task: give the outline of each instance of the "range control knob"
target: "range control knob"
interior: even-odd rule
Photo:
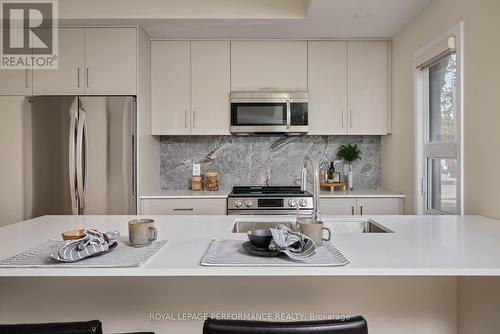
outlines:
[[[241,207],[243,203],[239,200],[235,200],[234,202],[234,206],[237,208],[240,208]]]
[[[305,199],[301,199],[299,202],[300,207],[305,207],[307,205],[307,201]]]
[[[253,202],[250,200],[246,200],[245,202],[245,206],[248,207],[252,207],[253,206]]]
[[[289,207],[296,207],[297,203],[296,200],[292,199],[291,198],[288,202]]]

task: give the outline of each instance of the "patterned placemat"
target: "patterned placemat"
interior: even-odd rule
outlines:
[[[166,240],[155,241],[149,246],[138,248],[133,247],[121,242],[108,253],[93,257],[86,258],[77,262],[69,263],[58,262],[49,258],[52,249],[62,241],[53,240],[49,240],[32,248],[5,259],[0,260],[0,267],[20,268],[33,267],[48,267],[89,268],[103,268],[138,267],[149,261],[161,248],[167,244]]]
[[[242,248],[243,240],[213,239],[208,248],[201,261],[201,265],[206,266],[270,266],[277,267],[281,266],[300,267],[311,267],[342,266],[350,263],[339,250],[329,242],[323,242],[322,245],[318,246],[316,255],[306,262],[301,262],[293,261],[285,255],[277,257],[262,257],[251,255]]]

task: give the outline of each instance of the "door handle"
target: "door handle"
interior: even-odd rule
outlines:
[[[81,71],[80,67],[77,67],[77,87],[80,88],[81,88],[80,79],[80,69]]]
[[[349,126],[352,130],[353,127],[352,116],[352,110],[350,110],[349,113]]]
[[[81,108],[79,111],[79,116],[77,128],[76,149],[76,166],[77,188],[80,211],[84,209],[86,204],[86,197],[88,181],[87,160],[88,155],[87,142],[87,128],[85,112]]]
[[[90,88],[90,71],[88,66],[86,69],[86,87],[89,88]]]
[[[360,215],[363,215],[363,207],[361,204],[360,209]]]
[[[194,208],[174,208],[173,211],[194,211]]]
[[[78,101],[76,98],[70,110],[71,120],[70,118],[69,135],[69,181],[71,201],[72,214],[77,216],[78,212],[78,201],[76,189],[77,187],[77,178],[75,169],[76,165],[75,149],[76,145],[77,121],[77,106],[75,109],[75,105]]]
[[[353,217],[355,214],[355,207],[353,206],[351,207],[352,211],[351,209],[352,213]]]
[[[193,110],[193,116],[192,127],[195,128],[196,126],[196,110]]]
[[[185,110],[185,128],[188,128],[188,112],[189,111]]]
[[[341,116],[342,120],[341,118],[342,126],[342,130],[345,126],[344,125],[344,111],[342,108],[341,112]]]

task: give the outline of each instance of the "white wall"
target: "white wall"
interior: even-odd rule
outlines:
[[[0,97],[0,154],[1,158],[0,165],[0,226],[23,220],[24,216],[24,183],[23,179],[24,175],[24,140],[23,136],[24,118],[24,108],[26,108],[25,97]]]
[[[393,134],[382,139],[382,186],[389,190],[407,194],[406,213],[414,213],[414,162],[413,67],[413,53],[459,21],[464,20],[464,87],[465,91],[464,98],[464,160],[465,168],[464,172],[465,214],[479,214],[500,219],[500,206],[498,202],[500,195],[500,155],[496,154],[500,140],[500,133],[497,128],[500,123],[500,111],[498,106],[500,67],[498,63],[500,48],[497,37],[500,30],[500,0],[435,0],[426,8],[393,39],[393,90],[392,94],[393,116]]]

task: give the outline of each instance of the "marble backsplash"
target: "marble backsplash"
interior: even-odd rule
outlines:
[[[380,165],[380,153],[381,145],[379,136],[316,136],[294,137],[253,136],[249,137],[227,136],[163,136],[161,140],[161,188],[167,190],[190,189],[193,163],[200,163],[202,172],[209,170],[215,170],[221,173],[221,189],[230,189],[235,185],[265,185],[267,179],[271,185],[299,185],[301,165],[304,156],[309,155],[331,161],[336,159],[336,153],[340,145],[350,143],[358,144],[362,152],[362,160],[353,163],[355,189],[375,189],[379,187],[381,174]]]

